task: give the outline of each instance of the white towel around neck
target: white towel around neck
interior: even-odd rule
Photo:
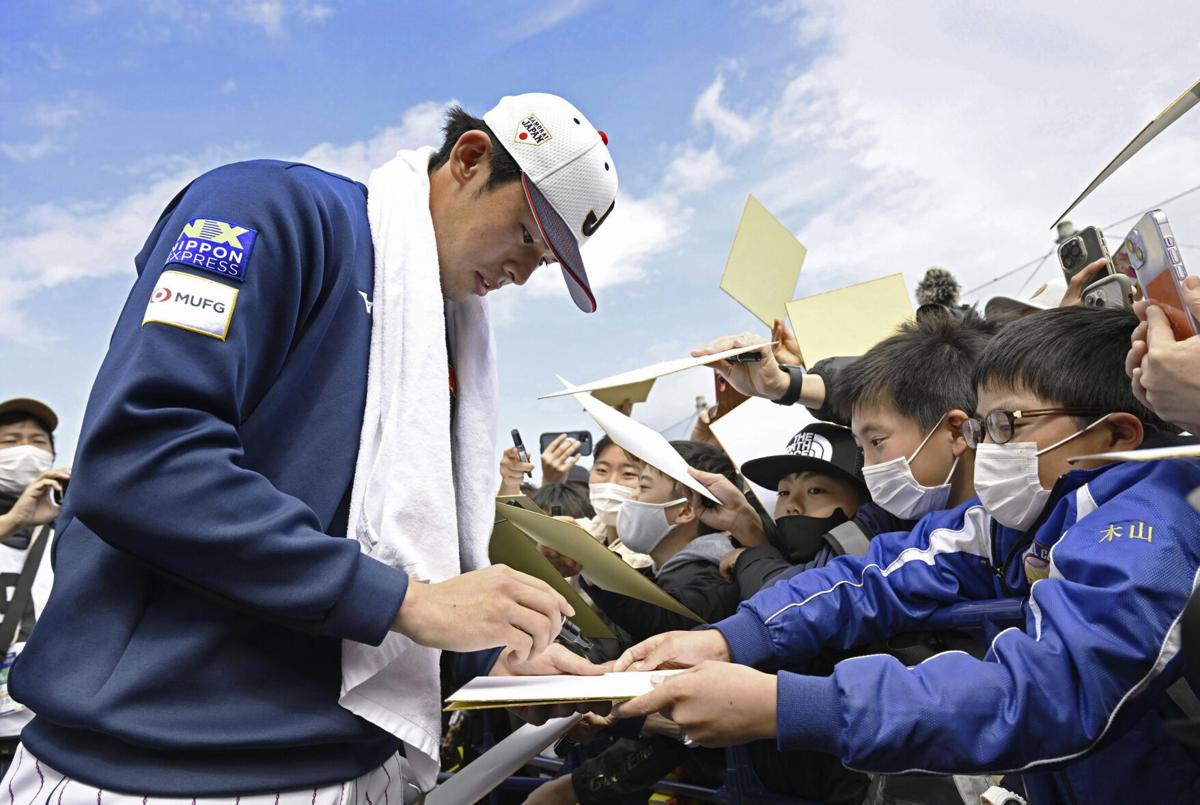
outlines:
[[[487,546],[494,519],[494,465],[497,386],[494,342],[485,301],[474,296],[460,303],[444,300],[429,201],[430,185],[427,167],[434,148],[400,152],[369,176],[367,206],[374,251],[375,270],[366,403],[350,504],[348,533],[368,555],[424,581],[437,582],[487,565]],[[432,788],[438,768],[441,699],[438,650],[421,646],[392,631],[379,647],[343,640],[341,706],[399,737],[408,746],[407,758],[422,789]],[[454,350],[457,396],[453,421],[450,409],[448,336]]]

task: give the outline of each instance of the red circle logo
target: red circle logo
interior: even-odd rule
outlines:
[[[528,138],[528,134],[525,132],[520,132],[518,136],[519,136],[519,139],[524,140]]]
[[[159,287],[155,292],[151,300],[153,302],[164,302],[169,300],[173,294],[167,287]]]

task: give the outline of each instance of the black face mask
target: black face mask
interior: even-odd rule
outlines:
[[[839,507],[832,515],[822,518],[799,515],[781,517],[776,522],[781,542],[780,549],[787,559],[794,564],[809,561],[814,558],[818,551],[824,543],[823,535],[850,519]]]

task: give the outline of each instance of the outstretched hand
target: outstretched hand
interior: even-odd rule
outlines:
[[[682,673],[651,679],[655,687],[650,693],[615,705],[612,712],[618,718],[638,717],[659,712],[681,726],[690,738],[705,747],[723,747],[777,737],[777,678],[746,666],[723,662],[709,661]]]
[[[750,363],[737,363],[726,360],[718,360],[709,364],[739,392],[745,395],[763,397],[769,399],[779,399],[786,393],[790,379],[787,373],[781,369],[771,346],[761,337],[749,333],[719,338],[691,353],[694,358],[717,354],[730,349],[762,344],[762,360]]]

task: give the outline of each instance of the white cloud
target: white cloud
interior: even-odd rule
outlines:
[[[793,20],[797,46],[819,34],[822,55],[789,73],[776,90],[756,96],[757,107],[735,114],[723,102],[740,91],[723,71],[697,102],[696,119],[727,130],[728,145],[755,140],[757,148],[722,152],[735,170],[741,187],[757,194],[810,248],[799,292],[810,293],[903,269],[911,287],[929,265],[946,265],[968,289],[1047,250],[1054,243],[1048,224],[1087,182],[1145,122],[1195,78],[1188,33],[1200,25],[1200,7],[1176,7],[1154,26],[1163,35],[1153,67],[1135,52],[1110,47],[1111,30],[1079,25],[1076,17],[1031,1],[989,7],[986,26],[976,10],[945,2],[918,6],[821,2],[778,4],[768,10],[777,21]],[[1200,118],[1186,118],[1108,182],[1072,216],[1078,222],[1104,224],[1194,184],[1179,175],[1200,146]],[[1200,196],[1174,204],[1177,213],[1195,221]],[[1091,11],[1100,18],[1120,18],[1124,7],[1114,1]],[[746,87],[771,86],[772,76],[750,74],[743,81]],[[987,294],[1017,289],[1024,277],[988,288]],[[1053,257],[1042,267],[1039,282],[1058,271]],[[761,132],[742,125],[763,115]]]
[[[23,143],[0,143],[0,153],[17,162],[27,162],[39,159],[45,156],[64,150],[62,146],[52,140],[47,134],[33,142]]]
[[[219,90],[220,94],[231,94],[237,91],[238,86],[236,80],[229,78],[221,86]]]
[[[77,102],[72,99],[59,102],[44,102],[36,104],[29,110],[28,118],[33,124],[42,128],[53,129],[61,128],[81,114],[81,110]]]
[[[368,139],[340,146],[327,143],[322,143],[312,147],[299,157],[298,161],[312,163],[332,172],[341,174],[365,183],[371,170],[392,158],[398,150],[429,145],[438,145],[441,141],[440,129],[445,108],[449,103],[425,102],[412,107],[405,112],[399,125],[387,128]]]
[[[725,87],[725,70],[720,70],[712,82],[700,95],[694,107],[692,119],[696,125],[708,124],[716,135],[734,145],[743,145],[756,137],[758,127],[753,116],[749,116],[736,112],[722,104],[721,97]]]
[[[275,38],[285,35],[287,19],[296,17],[307,22],[322,22],[333,14],[333,9],[324,3],[305,0],[298,2],[288,2],[284,0],[238,0],[226,7],[226,12],[235,18],[261,28],[269,36]]]
[[[688,194],[706,190],[733,175],[733,171],[722,159],[715,146],[702,151],[688,144],[670,161],[664,174],[663,185],[682,193]]]
[[[326,5],[319,3],[312,3],[301,8],[301,15],[305,20],[323,21],[333,14],[333,9]]]
[[[241,0],[231,4],[228,8],[228,13],[235,18],[259,27],[269,36],[274,37],[282,36],[284,29],[284,19],[288,10],[284,3],[279,0]]]
[[[533,13],[526,16],[500,33],[499,38],[511,44],[529,39],[545,32],[582,13],[594,4],[595,0],[560,0],[556,3],[542,5]]]

